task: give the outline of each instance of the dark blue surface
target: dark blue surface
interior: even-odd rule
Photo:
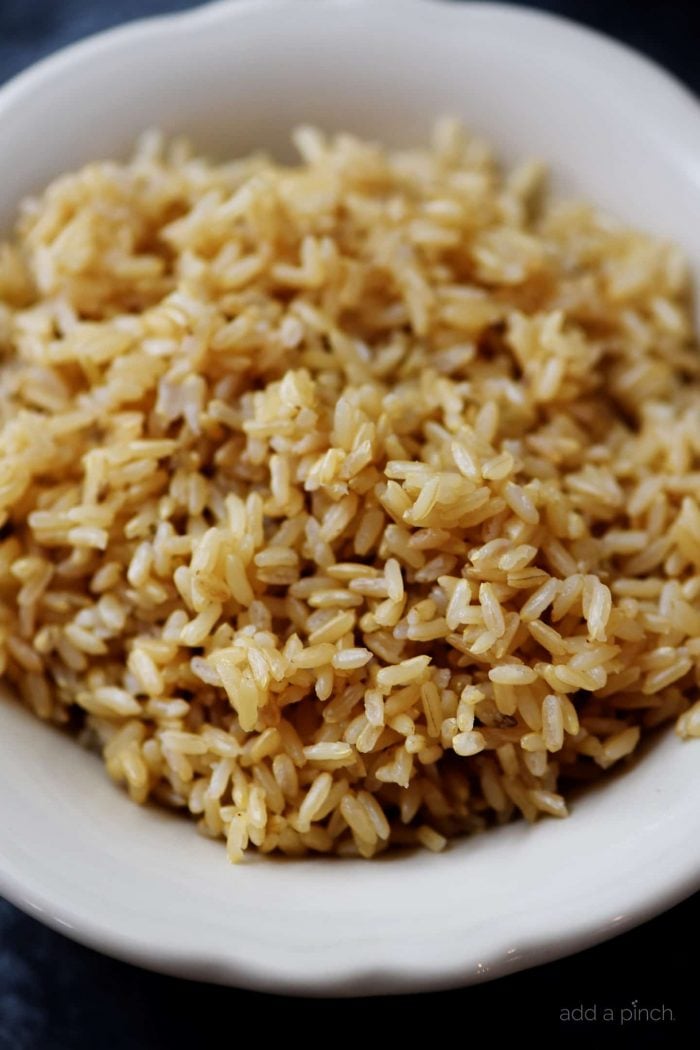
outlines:
[[[380,1026],[384,1037],[417,1038],[428,1023],[437,1039],[460,1050],[495,1047],[509,1035],[546,1048],[557,1044],[686,1047],[700,1046],[700,995],[697,982],[697,940],[700,929],[700,897],[696,897],[645,926],[576,957],[471,989],[398,1000],[323,1001],[291,1000],[190,983],[151,974],[99,956],[46,929],[0,899],[0,1050],[195,1050],[215,1044],[234,1049],[253,1023],[263,1039],[303,1037],[310,1045],[320,1045],[321,1030],[329,1026],[333,1036],[375,1042],[364,1028]],[[0,82],[65,43],[131,18],[197,6],[185,0],[0,0]],[[681,3],[658,0],[541,0],[536,6],[564,14],[615,35],[664,63],[700,94],[700,0]]]

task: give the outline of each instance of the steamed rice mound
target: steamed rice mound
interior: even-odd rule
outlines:
[[[681,736],[700,736],[700,358],[693,340],[686,268],[677,250],[623,227],[583,205],[544,204],[537,164],[501,175],[486,147],[443,121],[429,150],[390,153],[344,134],[330,139],[306,128],[295,135],[302,163],[287,168],[260,156],[219,167],[148,134],[130,164],[98,163],[58,180],[22,209],[13,240],[0,248],[0,655],[3,676],[39,717],[75,728],[137,803],[150,798],[189,811],[204,834],[225,838],[233,861],[246,849],[374,854],[395,842],[441,849],[449,837],[521,814],[566,816],[565,790],[626,758],[651,728],[674,719]]]

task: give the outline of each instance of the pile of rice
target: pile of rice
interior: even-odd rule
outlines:
[[[700,736],[700,357],[693,342],[687,270],[677,249],[622,227],[586,206],[542,204],[542,171],[533,163],[502,176],[485,146],[442,121],[428,150],[391,153],[343,134],[331,139],[307,128],[294,135],[302,164],[289,168],[257,156],[219,167],[149,133],[129,164],[98,163],[56,181],[22,209],[14,239],[0,248],[0,659],[4,676],[39,717],[76,728],[137,803],[152,798],[190,812],[206,835],[225,838],[232,861],[247,849],[372,855],[397,842],[441,849],[449,837],[514,817],[565,816],[565,787],[594,776],[633,753],[643,732],[674,718],[681,736]]]

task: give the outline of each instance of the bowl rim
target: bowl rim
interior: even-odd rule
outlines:
[[[312,972],[293,972],[289,963],[279,962],[262,969],[250,969],[242,955],[231,954],[227,959],[207,960],[195,949],[150,944],[136,929],[126,931],[110,920],[108,910],[96,917],[85,917],[38,886],[31,877],[7,868],[0,852],[0,893],[19,908],[77,942],[130,963],[167,974],[254,989],[306,995],[364,995],[444,989],[482,981],[546,963],[600,943],[655,916],[700,889],[700,844],[696,845],[661,885],[635,887],[635,895],[624,894],[624,915],[617,923],[604,922],[613,905],[608,898],[604,913],[589,915],[584,925],[571,923],[555,940],[550,932],[521,939],[522,951],[515,964],[504,963],[503,952],[510,935],[501,929],[494,935],[491,956],[482,971],[464,973],[469,956],[440,965],[404,959],[391,970],[368,973],[342,961],[329,968],[327,955],[318,960]],[[606,35],[560,15],[505,3],[473,2],[456,4],[446,0],[326,0],[316,8],[316,15],[340,8],[363,8],[370,19],[374,12],[394,11],[396,15],[450,20],[464,27],[470,20],[501,25],[505,31],[546,38],[552,46],[576,50],[582,60],[601,66],[645,92],[653,92],[662,117],[675,116],[685,136],[700,139],[700,104],[689,88],[655,61]],[[215,0],[200,7],[140,18],[100,32],[66,46],[28,67],[0,86],[0,121],[29,96],[84,61],[94,62],[109,51],[164,32],[186,34],[191,28],[243,18],[252,13],[293,7],[299,0]]]

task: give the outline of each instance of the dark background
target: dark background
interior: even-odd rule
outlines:
[[[465,990],[403,998],[313,1001],[260,995],[165,978],[104,958],[39,925],[0,899],[0,1050],[197,1050],[218,1040],[228,1049],[253,1029],[257,1038],[272,1039],[334,1040],[419,1039],[427,1029],[434,1038],[455,1043],[455,1049],[497,1046],[509,1037],[546,1047],[558,1044],[687,1047],[700,1046],[700,990],[697,983],[700,894],[657,919],[613,941],[565,960]],[[96,31],[135,17],[197,6],[189,0],[0,0],[0,83],[56,48]],[[661,62],[700,95],[700,0],[540,0],[535,6],[562,14],[618,37]],[[599,1021],[606,1006],[619,1013],[635,1001],[639,1007],[665,1008],[666,1021],[621,1025]],[[562,1020],[562,1013],[580,1006],[597,1009],[599,1022]]]

